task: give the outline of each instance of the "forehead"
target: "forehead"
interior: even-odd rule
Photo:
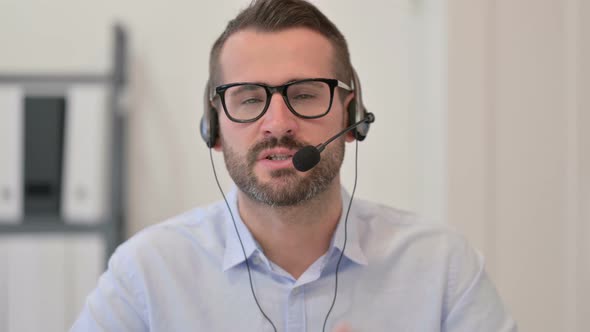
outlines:
[[[333,47],[329,40],[318,32],[305,28],[292,28],[275,32],[268,32],[251,29],[247,29],[236,32],[227,39],[221,51],[219,62],[221,71],[222,83],[239,82],[261,82],[269,84],[280,84],[294,79],[322,77],[334,78],[333,61]]]

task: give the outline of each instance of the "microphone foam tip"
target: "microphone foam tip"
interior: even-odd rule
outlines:
[[[320,159],[320,151],[314,146],[309,145],[303,148],[296,152],[292,159],[295,169],[301,172],[305,172],[309,170],[319,163]]]

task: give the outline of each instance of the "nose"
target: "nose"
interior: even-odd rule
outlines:
[[[260,120],[262,120],[261,129],[265,137],[271,137],[294,136],[298,129],[298,118],[289,109],[285,101],[280,93],[274,93],[271,97],[270,103],[266,113]]]

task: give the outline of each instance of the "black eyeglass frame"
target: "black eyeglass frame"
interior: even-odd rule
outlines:
[[[309,78],[300,80],[292,81],[282,85],[274,86],[270,86],[264,83],[246,82],[231,83],[222,85],[216,87],[214,93],[211,95],[210,100],[212,102],[215,96],[219,95],[225,114],[231,121],[239,123],[249,123],[254,122],[261,118],[268,110],[272,97],[275,92],[279,92],[288,108],[292,113],[298,117],[306,119],[314,119],[322,117],[328,114],[332,106],[335,88],[339,87],[347,91],[354,91],[354,88],[341,81],[336,79],[320,78]],[[303,115],[296,112],[290,103],[287,95],[287,91],[290,86],[305,82],[322,82],[328,84],[330,91],[330,101],[327,110],[320,115],[308,116]],[[229,88],[244,85],[252,85],[261,87],[265,89],[267,97],[265,106],[258,116],[252,119],[244,120],[236,119],[230,115],[227,109],[225,99],[225,93]]]

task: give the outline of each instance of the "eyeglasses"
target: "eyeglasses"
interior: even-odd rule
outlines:
[[[349,91],[354,91],[348,85],[336,79],[315,78],[294,81],[278,86],[271,86],[260,83],[234,83],[222,85],[215,88],[215,92],[210,98],[211,102],[217,94],[219,95],[224,111],[231,121],[242,123],[254,122],[263,116],[268,109],[273,94],[278,91],[282,96],[289,110],[296,116],[307,119],[312,119],[324,116],[330,111],[332,105],[335,87],[339,87]]]

